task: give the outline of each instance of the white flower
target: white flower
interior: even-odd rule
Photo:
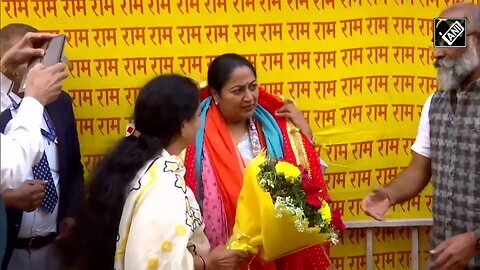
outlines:
[[[267,184],[272,188],[276,187],[275,186],[274,183],[275,185],[274,181],[270,180],[272,179],[267,179]]]
[[[279,218],[283,217],[283,214],[287,214],[291,216],[295,216],[299,218],[297,219],[303,220],[305,217],[303,210],[303,209],[299,208],[295,206],[294,201],[291,197],[287,196],[288,197],[277,197],[274,206],[275,211],[275,215],[278,219]]]
[[[304,219],[305,217],[305,215],[303,209],[297,207],[296,209],[295,207],[295,216],[300,217],[298,218]]]
[[[266,182],[265,178],[261,178],[259,181],[260,186],[264,189],[266,188],[267,180]]]
[[[268,188],[268,187],[272,188],[276,187],[275,186],[274,180],[273,182],[272,180],[268,178],[263,177],[259,179],[259,183],[260,185],[264,190]]]
[[[330,235],[330,242],[334,245],[338,244],[339,241],[337,233],[333,232]]]
[[[303,225],[301,220],[299,219],[298,218],[295,222],[295,226],[298,232],[304,232],[304,228],[305,229]]]

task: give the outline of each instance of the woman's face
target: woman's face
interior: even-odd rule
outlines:
[[[184,138],[186,145],[194,144],[195,140],[196,134],[200,126],[200,107],[198,107],[195,113],[192,118],[183,122],[182,133],[182,137]]]
[[[253,72],[246,66],[241,66],[234,69],[225,85],[220,91],[213,91],[213,98],[218,105],[223,115],[228,123],[237,123],[245,121],[252,116],[257,105],[259,93],[257,82]]]

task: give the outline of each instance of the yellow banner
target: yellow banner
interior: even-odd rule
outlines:
[[[172,72],[188,75],[198,80],[205,80],[208,65],[215,56],[228,52],[243,54],[256,66],[260,83],[273,93],[294,97],[314,130],[320,156],[330,165],[325,176],[336,206],[342,208],[345,220],[367,220],[360,208],[360,200],[376,186],[387,183],[408,164],[423,103],[436,88],[432,51],[429,47],[433,34],[433,19],[445,6],[454,3],[449,0],[147,0],[1,0],[1,26],[16,22],[27,23],[41,30],[62,33],[69,37],[65,55],[72,61],[71,76],[65,83],[65,89],[73,98],[82,155],[87,174],[114,142],[125,133],[125,126],[131,119],[132,109],[140,87],[155,75]],[[374,264],[377,269],[410,269],[411,228],[381,229],[374,231]],[[365,269],[365,229],[346,231],[340,244],[332,249],[333,260],[338,269]],[[431,185],[412,201],[394,207],[389,215],[389,219],[431,217]],[[425,260],[428,228],[421,228],[420,259]]]

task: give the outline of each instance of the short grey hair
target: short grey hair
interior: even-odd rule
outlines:
[[[469,17],[471,18],[470,21],[470,27],[473,31],[478,32],[480,33],[480,5],[475,5],[474,8],[471,9],[469,13],[471,13]]]
[[[480,32],[480,5],[467,2],[459,2],[449,6],[442,11],[442,14],[458,10],[465,10],[465,12],[467,19],[467,27],[469,32],[471,31],[476,32]]]

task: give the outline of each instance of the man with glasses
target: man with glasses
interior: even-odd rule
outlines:
[[[428,98],[422,112],[416,140],[412,147],[413,158],[409,166],[390,183],[367,195],[362,202],[362,207],[366,214],[378,220],[383,220],[388,209],[395,204],[404,202],[416,196],[429,182],[433,177],[433,226],[430,238],[430,254],[427,265],[429,269],[449,270],[462,269],[480,269],[480,6],[469,3],[459,3],[444,9],[439,18],[466,18],[467,46],[463,48],[434,48],[435,64],[437,69],[438,91]]]

